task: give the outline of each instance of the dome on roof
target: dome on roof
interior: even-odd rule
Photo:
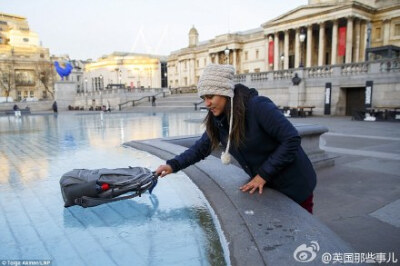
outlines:
[[[197,30],[193,25],[189,32],[189,35],[199,35]]]

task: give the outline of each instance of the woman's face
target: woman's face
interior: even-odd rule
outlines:
[[[218,95],[206,95],[201,98],[203,98],[205,102],[205,106],[211,111],[214,116],[218,116],[222,114],[224,110],[225,106],[227,102],[227,97]]]

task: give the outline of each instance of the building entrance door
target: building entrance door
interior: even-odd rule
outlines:
[[[360,111],[365,109],[365,88],[363,87],[358,87],[354,88],[346,88],[346,116],[352,116],[354,113],[354,111]]]

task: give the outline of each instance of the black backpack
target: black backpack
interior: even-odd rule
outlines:
[[[147,168],[139,167],[131,167],[127,168],[107,169],[86,170],[88,169],[75,169],[64,174],[60,180],[61,191],[65,203],[64,207],[69,207],[75,205],[79,205],[86,208],[96,206],[105,203],[127,199],[139,196],[147,190],[151,193],[157,183],[157,176]],[[131,193],[125,196],[120,195],[131,192]]]

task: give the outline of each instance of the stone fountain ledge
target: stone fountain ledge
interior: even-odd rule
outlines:
[[[196,184],[203,193],[216,214],[228,245],[230,264],[235,265],[304,265],[304,263],[298,262],[293,257],[294,252],[301,244],[312,245],[311,241],[316,241],[320,248],[315,259],[306,265],[322,265],[321,258],[325,252],[332,254],[336,252],[347,253],[354,252],[351,247],[317,219],[283,194],[271,189],[265,188],[263,195],[243,193],[239,190],[240,186],[248,181],[248,176],[241,168],[233,164],[223,165],[218,157],[210,156],[204,160],[183,170],[188,177]],[[182,152],[199,137],[191,136],[187,137],[158,139],[128,142],[123,145],[146,151],[165,160],[169,159]],[[325,127],[314,125],[297,125],[296,127],[302,137],[302,143],[303,147],[313,160],[314,165],[325,166],[333,164],[333,159],[326,155],[324,151],[319,149],[319,136],[328,131]]]

